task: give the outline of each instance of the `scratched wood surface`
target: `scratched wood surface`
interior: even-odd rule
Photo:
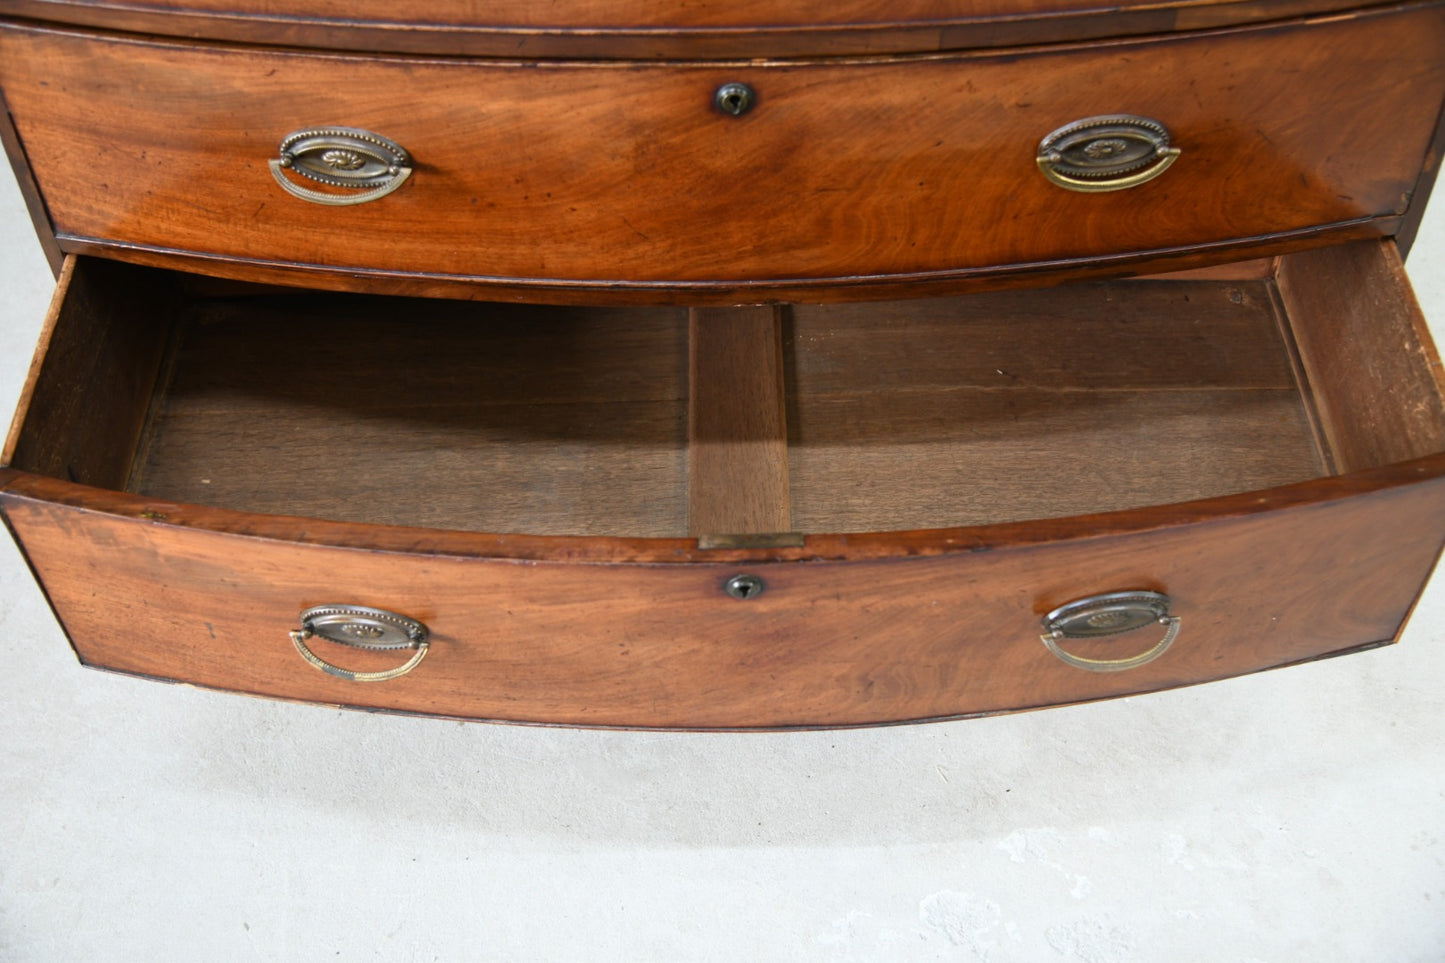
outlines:
[[[0,82],[63,245],[122,244],[240,260],[471,278],[515,290],[574,287],[603,300],[618,287],[659,286],[680,300],[748,284],[753,293],[893,278],[909,281],[1218,244],[1398,216],[1417,179],[1445,89],[1445,9],[1431,5],[1329,20],[1012,53],[740,65],[558,62],[523,71],[508,63],[348,57],[268,49],[164,43],[12,25],[0,31]],[[291,198],[274,183],[266,165],[284,134],[320,121],[372,129],[411,149],[418,169],[406,186],[382,200],[338,211]],[[1047,183],[1032,159],[1040,137],[1072,119],[1121,111],[1156,117],[1169,126],[1184,156],[1157,181],[1110,195],[1076,195]],[[738,119],[712,109],[711,92],[727,80],[752,83],[758,106]]]
[[[1440,359],[1394,245],[1357,244],[1310,252],[1282,260],[1278,282],[1282,308],[1294,321],[1292,333],[1324,435],[1341,471],[1400,461],[1445,449],[1445,383]]]

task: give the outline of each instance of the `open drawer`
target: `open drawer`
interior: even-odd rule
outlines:
[[[84,664],[289,699],[470,718],[603,726],[726,728],[866,725],[1023,709],[1174,687],[1377,645],[1394,639],[1445,541],[1445,416],[1438,363],[1392,242],[1367,241],[1283,257],[1235,272],[875,304],[722,309],[521,307],[254,288],[103,261],[68,261],[0,476],[2,510]],[[369,649],[392,630],[354,612],[334,631],[299,620],[317,605],[394,611],[427,626],[426,648]],[[350,646],[323,638],[348,629]]]

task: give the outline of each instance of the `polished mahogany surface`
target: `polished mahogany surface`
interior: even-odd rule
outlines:
[[[718,64],[544,64],[351,56],[167,42],[12,25],[0,31],[0,81],[62,247],[91,251],[190,252],[238,264],[384,273],[390,277],[465,279],[523,299],[689,298],[706,301],[836,298],[860,286],[913,284],[1255,243],[1388,232],[1408,207],[1445,95],[1445,7],[1431,4],[1395,12],[1099,45],[877,60]],[[375,131],[403,145],[416,159],[412,179],[386,198],[343,209],[313,204],[281,192],[267,167],[284,135],[327,122]],[[1103,194],[1074,194],[1047,181],[1034,162],[1040,138],[1072,120],[1120,111],[1160,120],[1184,153],[1167,172],[1139,187]],[[752,84],[758,103],[739,118],[713,108],[712,91],[730,80]]]

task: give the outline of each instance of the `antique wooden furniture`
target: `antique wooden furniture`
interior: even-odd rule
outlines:
[[[1358,6],[1333,0],[1084,4],[1079,0],[705,1],[678,10],[634,0],[405,5],[355,2],[0,0],[0,79],[7,145],[60,283],[0,471],[0,507],[83,663],[120,671],[290,699],[469,718],[602,726],[729,728],[863,725],[1015,710],[1162,689],[1370,647],[1395,639],[1445,540],[1445,416],[1439,363],[1401,266],[1441,156],[1445,71],[1445,3]]]

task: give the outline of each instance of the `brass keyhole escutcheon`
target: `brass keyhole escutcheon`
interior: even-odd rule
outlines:
[[[732,82],[720,86],[715,93],[714,102],[718,109],[725,113],[735,117],[743,115],[753,107],[756,97],[754,90],[747,84]]]

